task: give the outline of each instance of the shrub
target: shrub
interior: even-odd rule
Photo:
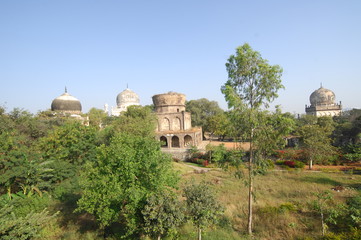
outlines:
[[[291,168],[298,168],[303,169],[305,165],[306,164],[300,161],[294,160],[276,160],[275,164],[277,165],[284,166]]]
[[[361,153],[348,153],[343,155],[345,159],[351,162],[357,162],[361,160]]]
[[[209,165],[209,164],[208,160],[204,160],[202,163],[203,166],[206,167]]]
[[[278,165],[284,165],[284,162],[286,161],[282,160],[276,160],[275,164]]]
[[[294,161],[286,160],[288,161],[284,161],[284,165],[289,167],[294,168],[295,166],[295,162]]]
[[[300,161],[295,161],[295,168],[298,168],[303,169],[305,165],[305,163]]]

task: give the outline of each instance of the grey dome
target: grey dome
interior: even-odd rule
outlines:
[[[71,113],[81,113],[82,109],[82,107],[80,101],[66,92],[65,93],[58,97],[53,100],[51,106],[51,110],[54,111],[61,111]]]
[[[328,105],[334,105],[335,103],[335,96],[334,92],[328,89],[321,87],[320,88],[314,91],[310,96],[310,100],[311,106]]]

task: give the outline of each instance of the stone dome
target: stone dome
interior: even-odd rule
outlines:
[[[80,101],[76,98],[71,95],[65,90],[65,93],[58,97],[53,100],[51,106],[51,110],[54,111],[60,111],[70,113],[81,113],[82,109],[82,107]]]
[[[116,101],[118,108],[125,107],[133,105],[140,105],[140,103],[139,96],[134,92],[128,88],[126,89],[117,95]]]
[[[321,87],[313,92],[310,96],[310,100],[311,106],[328,105],[334,105],[335,103],[335,96],[334,92],[321,86]]]

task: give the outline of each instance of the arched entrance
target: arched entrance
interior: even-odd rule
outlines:
[[[184,138],[184,147],[188,147],[192,145],[192,137],[188,135],[187,134]]]
[[[160,139],[162,149],[163,148],[167,148],[168,146],[168,142],[166,137],[165,136],[161,136]]]
[[[173,136],[172,139],[171,147],[172,146],[174,148],[179,148],[180,146],[179,138],[177,136]]]

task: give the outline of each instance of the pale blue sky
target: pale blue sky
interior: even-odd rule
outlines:
[[[52,100],[63,93],[66,85],[69,93],[78,98],[83,106],[83,112],[87,112],[91,107],[102,108],[105,102],[114,107],[116,96],[128,86],[140,96],[142,105],[151,104],[151,95],[173,91],[186,94],[188,100],[203,98],[217,101],[223,109],[227,106],[219,89],[227,80],[225,64],[229,55],[235,53],[235,48],[247,42],[272,64],[279,64],[284,68],[283,83],[287,87],[279,92],[279,97],[274,104],[281,104],[283,111],[294,113],[304,113],[305,104],[309,104],[309,95],[323,83],[324,87],[335,91],[337,101],[342,101],[344,108],[361,108],[361,0],[349,0],[256,1],[226,0],[220,1],[206,0],[161,1],[137,0],[130,1],[70,0],[53,1],[23,0],[0,0],[0,104],[11,110],[15,107],[23,108],[35,113],[39,110],[49,109]]]

